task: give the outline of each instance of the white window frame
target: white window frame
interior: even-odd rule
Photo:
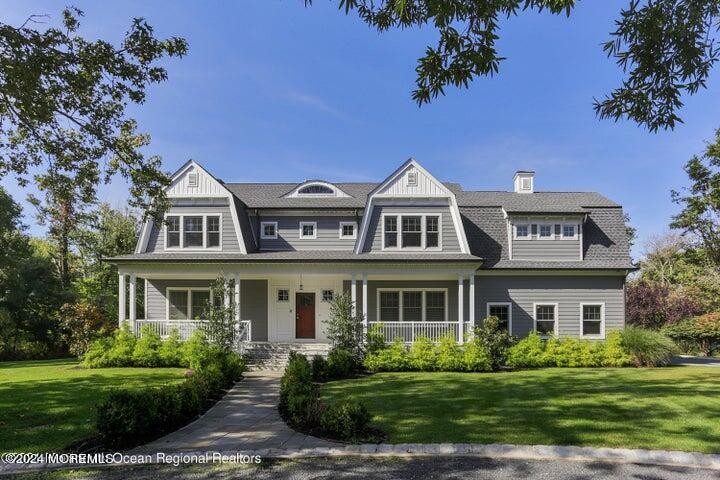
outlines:
[[[278,221],[262,221],[260,225],[260,239],[278,239]],[[264,231],[264,226],[272,225],[274,228],[274,235],[266,235]]]
[[[394,252],[401,251],[442,251],[443,247],[443,225],[442,213],[381,213],[381,236],[382,234],[381,250]],[[404,247],[402,243],[402,221],[403,217],[421,217],[421,247]],[[397,217],[397,246],[393,247],[386,247],[385,242],[385,217]],[[426,217],[438,217],[438,247],[427,247]]]
[[[164,220],[162,228],[163,242],[164,250],[173,251],[222,251],[223,247],[223,214],[219,212],[217,213],[198,212],[188,213],[176,213],[168,212],[164,214]],[[184,217],[202,217],[202,241],[203,243],[201,247],[184,247]],[[167,217],[178,217],[180,220],[180,245],[177,247],[167,247]],[[219,217],[219,224],[220,228],[219,233],[219,245],[215,247],[207,247],[207,217]]]
[[[410,187],[417,187],[418,185],[418,172],[413,171],[409,171],[408,173],[407,171],[407,186]]]
[[[580,337],[590,339],[605,339],[606,334],[605,329],[605,302],[581,302],[580,305],[580,311],[579,315],[580,319]],[[584,313],[583,311],[585,306],[600,306],[601,315],[600,322],[600,335],[583,335]]]
[[[403,322],[403,296],[404,292],[422,292],[422,309],[421,322],[426,322],[426,292],[444,292],[444,318],[443,322],[447,323],[449,314],[448,295],[448,288],[378,288],[376,292],[376,322],[382,322],[380,315],[381,307],[380,300],[381,292],[397,292],[399,296],[399,318],[398,322],[392,322],[388,321],[388,323],[394,323]]]
[[[519,240],[523,241],[532,240],[532,224],[530,223],[519,223],[517,224],[513,224],[513,239],[515,240]],[[517,231],[518,226],[523,226],[527,227],[527,236],[518,236]]]
[[[525,191],[532,191],[533,189],[533,178],[528,176],[524,177],[520,177],[520,190]],[[527,181],[527,186],[526,184]]]
[[[553,332],[555,336],[558,336],[559,328],[559,303],[555,302],[534,302],[532,315],[533,319],[533,331],[537,332],[537,306],[554,306],[555,317],[554,320],[554,327]],[[540,335],[541,338],[549,338],[549,336],[545,335]]]
[[[289,288],[285,287],[277,287],[275,290],[275,303],[289,303],[291,300],[291,292]],[[287,291],[287,300],[280,300],[279,297],[279,292],[281,291]]]
[[[357,237],[357,222],[349,222],[345,221],[345,222],[341,221],[340,223],[339,221],[339,238],[342,239],[356,239]],[[343,228],[346,226],[352,226],[353,228],[353,235],[349,236],[347,235],[343,235]]]
[[[166,301],[166,321],[172,322],[199,321],[193,319],[192,310],[192,291],[206,291],[211,293],[209,297],[211,305],[214,305],[214,297],[212,293],[212,288],[208,287],[194,287],[166,287],[166,291],[165,295]],[[183,291],[187,292],[187,306],[188,318],[184,320],[176,319],[170,319],[170,291]],[[207,319],[199,319],[202,320],[209,320]]]
[[[490,307],[503,306],[508,308],[508,334],[512,335],[512,302],[487,302],[486,307],[486,318],[490,316]]]
[[[562,223],[561,226],[561,239],[566,240],[574,240],[578,239],[578,224]],[[572,236],[565,236],[565,227],[572,227],[573,229],[574,235]]]
[[[299,224],[299,239],[317,239],[317,222],[315,221],[300,221]],[[313,225],[313,234],[312,236],[308,235],[303,235],[303,226]]]
[[[544,222],[542,223],[537,223],[537,240],[555,240],[556,235],[555,234],[555,223]],[[550,227],[550,236],[542,236],[541,232],[543,227]]]
[[[335,297],[335,291],[332,289],[322,289],[321,292],[320,299],[321,297],[321,302],[329,303],[333,301]],[[329,300],[325,298],[325,294],[329,291],[331,299]]]

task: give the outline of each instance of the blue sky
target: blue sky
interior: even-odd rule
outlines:
[[[118,41],[134,16],[145,16],[160,36],[179,35],[189,40],[190,52],[186,58],[167,62],[170,80],[151,89],[147,103],[131,111],[143,130],[154,138],[149,152],[162,155],[165,168],[170,172],[190,158],[198,160],[217,176],[228,181],[300,181],[310,178],[344,181],[380,180],[411,155],[442,180],[462,182],[466,189],[509,190],[515,169],[536,169],[536,190],[600,191],[626,207],[642,239],[667,230],[668,219],[678,209],[670,202],[670,190],[687,184],[682,165],[708,141],[720,125],[717,71],[704,91],[687,100],[681,115],[686,122],[674,131],[652,134],[628,122],[599,121],[592,110],[592,101],[620,84],[622,74],[600,49],[626,1],[581,2],[570,18],[533,13],[503,21],[498,49],[506,59],[496,77],[477,79],[468,90],[448,89],[447,96],[419,109],[410,99],[416,59],[437,36],[431,29],[376,33],[353,16],[346,16],[329,1],[319,0],[309,9],[300,0],[235,2],[147,1],[75,2],[86,14],[81,32],[86,36]],[[18,24],[31,14],[49,13],[56,22],[64,3],[47,1],[5,1],[0,8],[3,21]],[[101,192],[101,198],[121,207],[125,202],[127,186],[119,179]],[[1,181],[19,201],[27,194],[7,179]],[[33,224],[32,210],[26,209],[27,223]],[[42,232],[41,226],[31,225],[32,233]]]

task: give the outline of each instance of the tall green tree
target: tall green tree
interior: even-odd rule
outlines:
[[[629,0],[628,6],[622,10],[610,39],[604,46],[605,53],[627,74],[621,85],[601,100],[595,100],[595,109],[600,118],[628,118],[654,131],[660,128],[672,128],[681,120],[677,113],[682,104],[682,94],[694,94],[704,86],[719,53],[716,36],[720,27],[720,0]],[[500,20],[527,12],[545,12],[569,15],[576,6],[576,0],[338,0],[338,6],[347,14],[355,12],[362,21],[381,32],[393,29],[434,28],[438,34],[437,44],[426,48],[424,55],[419,58],[416,69],[416,85],[411,97],[420,105],[430,102],[450,86],[465,87],[477,76],[491,76],[498,73],[503,59],[495,45],[499,38]],[[307,6],[313,0],[305,0]]]
[[[714,141],[708,144],[704,152],[699,156],[695,156],[688,161],[684,168],[690,180],[690,186],[680,191],[672,191],[672,198],[674,202],[682,207],[681,212],[674,216],[670,226],[691,234],[698,239],[707,257],[715,267],[720,269],[720,128],[716,133]]]
[[[81,11],[75,8],[63,10],[61,25],[40,29],[39,16],[30,17],[24,24],[17,26],[0,23],[0,177],[12,175],[22,184],[26,184],[34,172],[41,171],[40,182],[69,184],[77,195],[94,195],[99,184],[109,182],[117,173],[130,181],[130,205],[149,210],[157,216],[165,202],[163,189],[170,181],[160,167],[160,158],[156,156],[146,157],[142,152],[149,142],[149,136],[137,131],[137,122],[127,115],[128,105],[145,103],[147,86],[167,80],[167,70],[158,63],[168,57],[181,57],[187,53],[187,41],[178,37],[158,39],[153,29],[143,18],[135,18],[118,46],[102,40],[89,41],[79,35]],[[51,194],[52,198],[62,196],[56,191]]]

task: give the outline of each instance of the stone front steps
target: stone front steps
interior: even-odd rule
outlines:
[[[277,371],[284,370],[289,358],[290,352],[297,352],[302,354],[311,359],[317,355],[326,356],[331,348],[330,344],[318,343],[280,343],[258,342],[250,342],[245,345],[243,353],[247,360],[248,369],[252,371],[265,370],[270,370]]]

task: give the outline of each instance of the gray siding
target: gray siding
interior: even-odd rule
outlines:
[[[512,252],[513,260],[529,260],[550,261],[554,260],[563,261],[576,261],[580,260],[580,243],[579,239],[571,240],[541,240],[534,239],[530,240],[513,240]]]
[[[442,252],[460,252],[460,246],[450,210],[449,206],[423,206],[411,205],[409,206],[377,206],[373,209],[371,218],[369,222],[367,235],[363,251],[368,252],[372,251],[377,252],[382,251],[382,214],[403,214],[412,213],[420,215],[423,214],[441,214],[441,218]]]
[[[359,228],[359,221],[354,217],[320,217],[304,216],[300,217],[286,216],[263,216],[256,220],[260,250],[353,250],[356,239],[340,238],[339,231],[340,222],[357,222],[356,229]],[[260,239],[260,230],[261,222],[278,222],[278,239]],[[317,222],[317,239],[301,239],[299,233],[300,222]]]
[[[476,308],[476,320],[478,324],[485,317],[487,302],[512,302],[512,312],[513,334],[519,337],[525,337],[533,328],[533,302],[558,303],[559,331],[560,336],[580,336],[580,303],[605,302],[605,326],[606,332],[612,329],[623,328],[625,323],[624,294],[624,277],[614,276],[477,276],[475,288]]]
[[[182,204],[176,203],[170,207],[167,213],[171,215],[174,214],[187,214],[189,215],[201,213],[206,214],[214,214],[219,213],[222,217],[222,225],[221,229],[222,237],[221,243],[223,252],[240,252],[240,250],[230,208],[227,203],[227,199],[220,199],[225,204],[218,205],[217,201],[206,200],[192,202],[184,200]],[[164,252],[165,238],[161,233],[163,230],[161,225],[154,225],[148,243],[147,252]]]
[[[258,341],[267,341],[268,335],[268,321],[267,280],[241,280],[241,319],[252,321],[252,339]],[[147,319],[166,319],[166,292],[168,287],[190,287],[207,288],[213,282],[209,280],[148,280],[147,301]]]

